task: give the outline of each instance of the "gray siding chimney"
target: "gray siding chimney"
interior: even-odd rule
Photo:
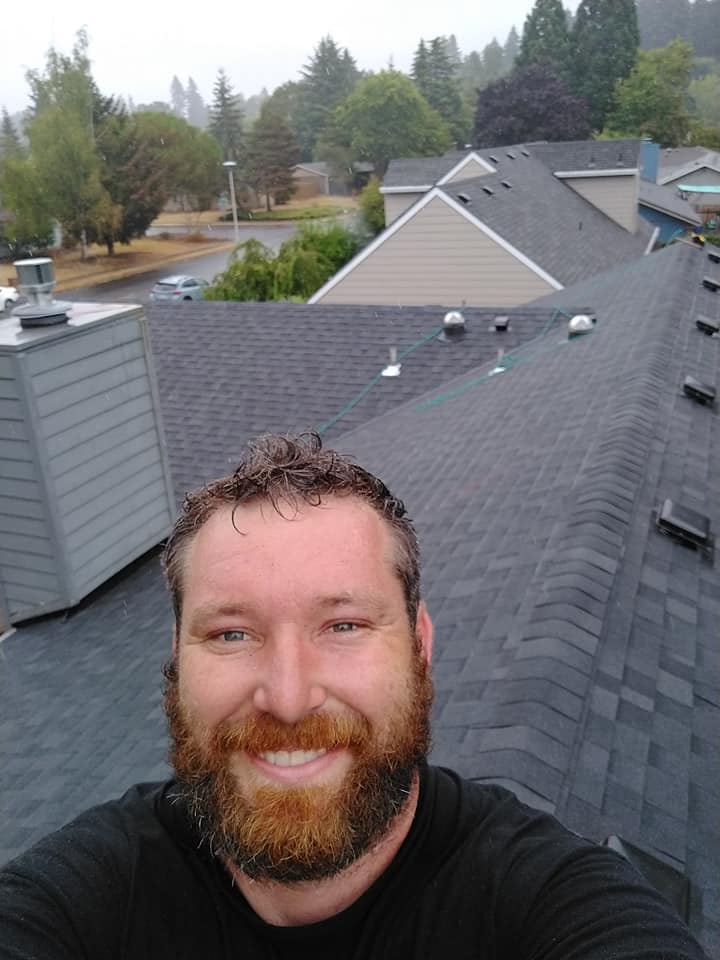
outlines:
[[[171,525],[174,505],[144,315],[139,307],[74,303],[68,324],[24,330],[16,318],[0,321],[0,592],[3,596],[11,622],[70,607],[165,537]]]

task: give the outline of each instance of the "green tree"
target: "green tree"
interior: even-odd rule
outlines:
[[[593,129],[602,129],[606,116],[612,107],[616,83],[628,77],[635,63],[639,41],[639,34],[634,0],[581,0],[571,34],[571,59],[569,73],[570,85],[574,92],[588,103],[590,123]]]
[[[27,245],[44,247],[52,234],[52,222],[49,205],[40,176],[31,158],[24,157],[19,153],[11,153],[4,156],[0,168],[0,189],[6,214],[3,230],[4,237],[20,247]]]
[[[245,178],[257,192],[264,195],[267,210],[271,211],[273,197],[280,195],[290,196],[294,188],[293,167],[298,161],[299,153],[298,146],[292,131],[286,122],[271,109],[263,108],[259,117],[254,125],[248,141],[244,172]]]
[[[510,76],[502,78],[484,89],[479,96],[475,120],[474,143],[477,148],[537,140],[573,140],[586,138],[589,132],[587,106],[583,100],[573,95],[546,61],[515,70]]]
[[[243,118],[243,113],[225,71],[221,68],[218,73],[213,92],[213,100],[210,110],[210,121],[208,129],[220,146],[223,157],[228,160],[239,161],[241,153]]]
[[[187,211],[206,209],[212,197],[224,184],[221,150],[211,135],[192,126],[186,121],[172,114],[147,112],[134,114],[141,152],[138,158],[139,165],[147,165],[148,171],[154,171],[157,177],[153,189],[166,198],[173,196],[179,199]]]
[[[411,76],[415,84],[424,96],[424,91],[430,86],[430,71],[429,52],[427,47],[423,38],[421,38],[413,57],[413,61],[411,71]]]
[[[394,70],[384,70],[361,81],[353,92],[337,109],[334,119],[335,135],[350,148],[353,158],[372,162],[377,176],[382,177],[392,157],[422,156],[440,154],[447,150],[450,144],[450,135],[446,125],[440,116],[426,101],[409,78]]]
[[[708,73],[703,76],[692,80],[689,87],[689,98],[692,105],[695,118],[703,124],[712,127],[717,127],[720,131],[720,73]]]
[[[372,177],[361,193],[359,200],[364,223],[369,232],[374,235],[380,233],[385,227],[385,217],[384,198],[380,191],[380,184],[377,178]]]
[[[690,126],[690,115],[688,111],[688,93],[693,60],[693,50],[686,41],[674,40],[662,49],[639,51],[637,62],[630,75],[617,84],[614,109],[607,116],[606,133],[618,136],[648,136],[663,146],[677,146],[685,142]]]
[[[302,68],[301,95],[293,126],[303,159],[311,159],[318,138],[326,129],[332,117],[334,109],[351,93],[360,78],[356,63],[346,48],[340,48],[330,35],[322,38],[307,64]]]
[[[361,242],[359,236],[336,222],[327,226],[303,224],[294,237],[282,244],[277,254],[255,239],[240,244],[231,256],[231,261],[226,271],[217,276],[205,295],[205,299],[216,300],[267,301],[272,300],[306,300],[357,252]]]
[[[516,62],[517,66],[522,67],[535,63],[546,61],[553,65],[556,73],[562,76],[568,67],[569,40],[565,10],[561,0],[535,0],[535,4],[525,20],[520,49]]]

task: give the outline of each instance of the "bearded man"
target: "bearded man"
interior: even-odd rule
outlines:
[[[671,909],[622,858],[563,829],[555,819],[520,804],[507,789],[472,783],[427,763],[432,692],[429,672],[434,629],[420,594],[419,545],[402,503],[373,474],[322,446],[317,437],[286,438],[267,436],[252,444],[237,472],[188,497],[165,550],[165,567],[175,614],[174,652],[166,670],[166,705],[175,778],[169,783],[137,786],[119,800],[89,811],[9,865],[0,877],[0,957],[5,958],[284,958],[475,958],[699,958],[703,953]]]

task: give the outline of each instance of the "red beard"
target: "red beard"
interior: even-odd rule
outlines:
[[[208,840],[215,854],[235,865],[248,877],[288,883],[322,879],[334,875],[364,854],[385,835],[405,804],[419,763],[425,759],[430,747],[429,724],[432,689],[427,662],[417,653],[404,704],[395,706],[395,714],[382,737],[359,713],[349,712],[341,715],[313,714],[293,726],[284,724],[268,714],[255,715],[236,725],[225,723],[205,734],[197,730],[179,697],[176,662],[172,662],[166,670],[165,708],[172,742],[170,760],[184,788],[194,820],[204,839]],[[348,749],[353,759],[352,767],[339,785],[294,788],[269,785],[240,784],[230,769],[230,757],[243,752],[254,754],[280,750],[327,750],[335,748]]]

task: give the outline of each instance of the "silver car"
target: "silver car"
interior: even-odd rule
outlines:
[[[204,289],[209,285],[207,281],[184,275],[166,277],[155,284],[150,294],[150,299],[155,302],[163,302],[187,300],[202,300]]]

